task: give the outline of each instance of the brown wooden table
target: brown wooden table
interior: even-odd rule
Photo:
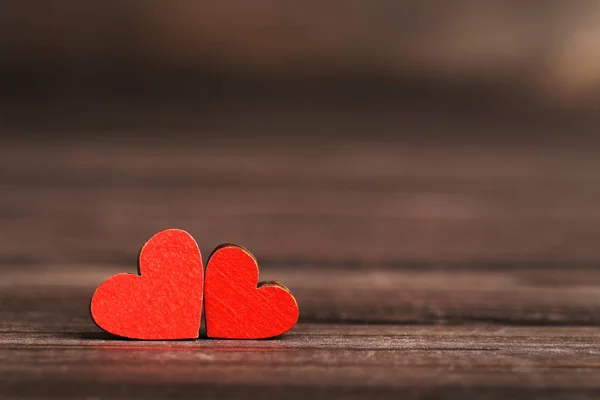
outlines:
[[[409,143],[398,140],[332,142],[325,138],[297,142],[269,141],[261,143],[178,139],[146,142],[98,135],[76,139],[6,138],[0,144],[0,398],[255,398],[532,399],[600,399],[600,159],[595,148],[554,145]],[[240,242],[258,255],[263,280],[277,279],[291,288],[300,304],[301,318],[295,330],[275,340],[251,341],[207,340],[160,342],[123,341],[101,332],[89,318],[89,299],[95,287],[114,272],[135,272],[138,247],[156,231],[170,227],[186,229],[196,237],[205,258],[221,242]]]

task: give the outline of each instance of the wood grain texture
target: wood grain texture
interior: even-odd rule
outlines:
[[[458,145],[420,145],[389,142],[332,143],[326,140],[303,144],[267,143],[243,144],[237,147],[191,139],[158,143],[108,139],[101,141],[86,139],[31,147],[28,141],[2,143],[0,163],[1,256],[5,261],[56,263],[125,263],[135,256],[140,242],[161,229],[176,226],[191,232],[206,254],[222,242],[244,243],[262,260],[305,263],[344,262],[368,265],[403,262],[440,265],[454,262],[484,265],[513,265],[519,263],[546,266],[594,265],[600,261],[600,210],[600,161],[598,147],[563,148],[559,146]]]
[[[94,139],[54,144],[7,140],[0,147],[0,398],[274,398],[507,399],[595,399],[600,397],[600,190],[600,158],[595,147],[580,148],[531,146],[417,145],[397,142],[339,143],[277,144],[226,146],[216,143],[132,143]],[[116,339],[95,328],[87,308],[94,289],[106,278],[118,272],[135,272],[138,245],[153,233],[171,225],[184,228],[196,238],[205,255],[220,242],[242,242],[253,250],[261,266],[261,279],[282,281],[293,290],[301,311],[298,326],[278,340],[248,342],[209,340],[146,343]]]
[[[318,398],[335,397],[367,398],[375,396],[386,398],[475,398],[483,396],[487,398],[596,398],[600,393],[600,353],[597,346],[599,334],[596,328],[466,326],[455,327],[379,326],[354,327],[346,325],[300,324],[295,330],[278,340],[251,341],[202,340],[174,342],[141,342],[116,340],[85,328],[83,332],[0,334],[0,356],[4,360],[0,368],[3,378],[0,382],[1,393],[10,393],[11,397],[44,398],[49,395],[64,398],[105,397],[128,398],[196,398],[200,397],[241,398],[256,396],[271,398],[283,394],[293,399],[312,395]]]

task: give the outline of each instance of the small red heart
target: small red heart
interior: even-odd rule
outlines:
[[[115,275],[103,282],[96,290],[92,298],[90,307],[93,320],[99,327],[112,334],[133,339],[160,340],[198,338],[202,311],[203,275],[201,255],[195,240],[185,231],[174,229],[169,229],[156,234],[142,247],[139,258],[138,275],[125,273]]]
[[[268,282],[258,283],[258,265],[256,260],[250,252],[241,246],[227,244],[218,247],[211,255],[207,264],[205,279],[205,314],[207,333],[208,337],[228,339],[257,339],[268,338],[280,335],[288,331],[296,324],[299,314],[298,306],[294,298],[286,287],[276,282]]]

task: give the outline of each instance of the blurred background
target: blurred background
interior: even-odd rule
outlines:
[[[195,134],[210,136],[206,130],[237,118],[240,134],[275,132],[279,136],[331,133],[365,136],[386,134],[416,136],[393,127],[349,130],[346,125],[327,128],[320,118],[357,122],[405,117],[411,119],[467,118],[485,124],[486,136],[493,135],[493,127],[510,119],[539,123],[561,124],[572,135],[580,135],[583,128],[594,130],[589,119],[597,115],[600,92],[600,3],[592,0],[556,1],[457,0],[451,3],[432,0],[316,1],[227,1],[213,2],[177,0],[166,5],[161,1],[61,0],[49,2],[5,0],[0,3],[0,84],[4,127],[47,130],[49,122],[67,129],[144,129],[144,124],[164,131],[193,129]],[[502,128],[500,135],[535,135],[531,128],[522,133]],[[289,117],[292,127],[306,121],[310,126],[294,132],[284,125]],[[559,135],[556,128],[542,136]],[[432,135],[431,128],[419,134]]]
[[[600,260],[600,166],[598,132],[600,125],[600,1],[425,0],[187,1],[81,0],[34,1],[2,0],[0,6],[0,263],[4,269],[23,270],[32,265],[51,271],[71,271],[60,278],[76,285],[84,266],[132,270],[139,246],[158,230],[171,227],[185,228],[196,237],[205,257],[221,242],[239,242],[254,251],[265,268],[265,278],[279,267],[292,275],[272,274],[298,290],[306,319],[333,318],[362,321],[458,320],[467,318],[596,323],[599,313],[597,277],[589,274]],[[349,273],[360,269],[402,271],[402,275],[369,275],[369,290],[388,294],[365,310],[361,276]],[[339,268],[347,272],[338,292],[326,295]],[[87,281],[87,291],[110,273],[102,272]],[[465,271],[461,274],[433,275],[426,271]],[[482,270],[494,272],[487,282],[477,273]],[[530,271],[546,270],[533,282]],[[587,311],[575,314],[572,302]],[[293,272],[312,268],[314,275]]]

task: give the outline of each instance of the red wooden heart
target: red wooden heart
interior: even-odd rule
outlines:
[[[286,287],[276,282],[266,282],[258,284],[258,267],[256,259],[249,251],[240,246],[227,244],[219,247],[212,253],[207,264],[205,279],[205,314],[207,335],[213,338],[236,339],[257,339],[273,337],[284,333],[291,329],[297,321],[299,313],[297,302]]]
[[[142,248],[139,258],[139,275],[124,273],[115,275],[103,282],[96,290],[92,298],[90,307],[93,320],[99,327],[112,334],[128,338],[154,340],[189,339],[198,338],[202,311],[203,273],[201,255],[195,240],[184,230],[170,229],[155,234]]]

